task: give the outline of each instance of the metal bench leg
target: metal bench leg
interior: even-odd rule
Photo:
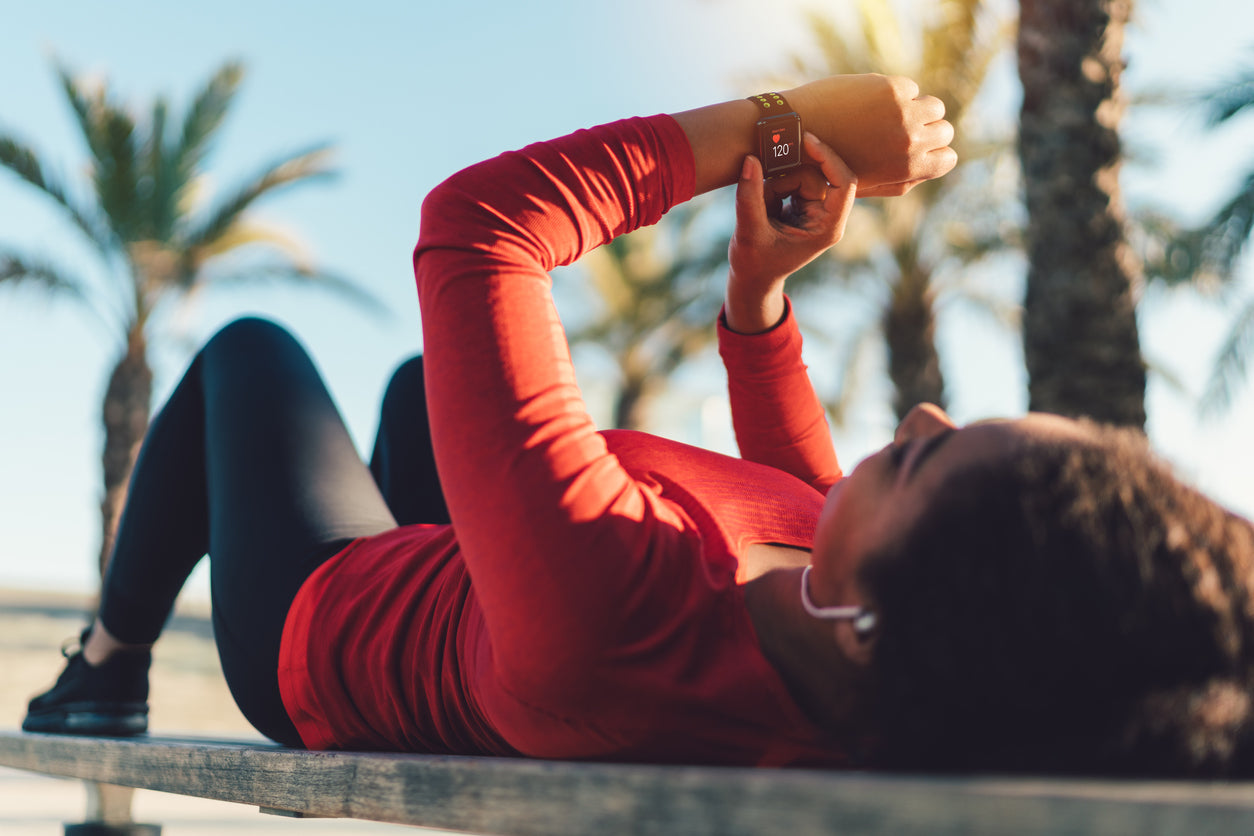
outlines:
[[[161,836],[160,825],[135,823],[132,818],[131,807],[134,792],[133,788],[84,781],[87,794],[87,820],[82,823],[64,825],[64,836]]]

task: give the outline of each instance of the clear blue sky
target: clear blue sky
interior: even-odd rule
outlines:
[[[376,400],[392,367],[422,345],[410,264],[421,199],[443,177],[474,161],[529,142],[622,116],[682,109],[749,93],[801,40],[800,2],[748,0],[639,0],[630,4],[559,0],[532,2],[375,2],[286,4],[235,0],[198,4],[122,0],[105,4],[8,4],[0,37],[0,124],[30,141],[69,178],[83,166],[83,153],[50,67],[53,54],[78,71],[107,76],[112,87],[137,104],[163,93],[179,106],[228,58],[244,59],[249,74],[209,163],[210,188],[222,190],[277,156],[322,139],[337,144],[341,178],[262,203],[259,216],[296,230],[322,264],[354,276],[388,304],[393,317],[377,321],[327,297],[277,287],[207,295],[183,317],[162,322],[172,349],[157,356],[157,395],[163,399],[195,346],[228,319],[256,311],[288,323],[312,350],[364,451],[373,439]],[[76,307],[29,290],[0,291],[0,584],[90,589],[98,534],[99,404],[117,346]],[[1202,4],[1143,0],[1126,48],[1132,89],[1205,83],[1221,77],[1248,54],[1254,14],[1239,0]],[[1195,217],[1217,205],[1253,154],[1248,122],[1220,137],[1201,139],[1184,115],[1135,118],[1128,128],[1147,133],[1165,152],[1152,168],[1126,172],[1129,199],[1155,198]],[[1254,482],[1246,476],[1254,449],[1247,437],[1254,399],[1246,395],[1225,420],[1197,425],[1188,396],[1155,382],[1150,395],[1152,437],[1184,474],[1246,514],[1254,513]],[[941,327],[959,420],[1020,412],[1025,400],[1016,342],[952,323]],[[1146,350],[1196,392],[1225,321],[1221,308],[1174,297],[1150,300],[1143,315]],[[0,174],[0,239],[79,262],[83,252],[60,218],[8,175]],[[888,438],[891,428],[883,406],[870,406],[838,442],[847,465]],[[1006,72],[1003,119],[1014,117],[1014,81]],[[1007,275],[1011,292],[1022,276]]]

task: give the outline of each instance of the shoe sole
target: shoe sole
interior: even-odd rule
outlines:
[[[66,706],[54,712],[28,714],[22,725],[23,731],[34,732],[105,736],[133,736],[147,733],[147,710],[145,705],[119,707],[103,710],[86,707],[81,708]]]

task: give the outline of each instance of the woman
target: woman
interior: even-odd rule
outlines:
[[[804,146],[814,167],[765,186],[752,144],[756,105],[746,101],[604,126],[482,163],[448,179],[425,201],[415,263],[424,328],[426,402],[436,465],[451,524],[399,526],[353,449],[308,361],[285,333],[257,320],[232,325],[206,346],[154,424],[139,459],[98,618],[54,690],[32,702],[27,729],[140,730],[144,720],[146,654],[186,573],[205,550],[211,553],[215,627],[227,681],[245,715],[264,733],[288,745],[665,762],[839,765],[861,760],[888,765],[934,764],[954,740],[975,740],[952,764],[991,767],[1050,754],[1036,737],[1025,752],[1004,745],[1004,726],[952,708],[1009,696],[1021,701],[988,716],[1047,716],[1052,688],[1026,699],[950,643],[962,680],[933,695],[927,679],[941,663],[919,650],[974,622],[1001,588],[984,582],[981,502],[1011,489],[1049,493],[1050,458],[1106,449],[1102,430],[1044,417],[958,429],[933,406],[913,411],[889,446],[842,479],[821,409],[800,360],[800,338],[782,290],[787,275],[839,239],[855,194],[897,195],[955,164],[942,105],[905,80],[866,76],[825,79],[784,93],[810,132]],[[637,433],[597,433],[583,407],[549,291],[547,271],[628,230],[654,222],[673,204],[737,180],[737,224],[720,338],[742,459],[732,459]],[[1075,770],[1123,763],[1096,760],[1128,705],[1081,680],[1067,689],[1096,695],[1070,750],[1049,764]],[[1027,553],[1058,551],[1034,525],[1087,510],[1050,499],[1005,537]],[[1195,680],[1142,675],[1138,694]],[[965,561],[970,589],[950,590],[948,564]],[[1188,552],[1194,533],[1186,525],[1163,540]],[[931,607],[921,624],[940,635],[919,637],[913,610],[921,599]],[[946,623],[944,602],[953,600],[966,620]],[[1199,683],[1233,665],[1189,670]],[[931,729],[953,709],[954,732]],[[786,216],[775,193],[796,190]],[[1045,582],[1017,587],[1017,595],[1051,589]],[[1055,630],[1058,614],[1028,630]]]

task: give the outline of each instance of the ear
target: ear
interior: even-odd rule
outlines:
[[[859,635],[852,622],[843,620],[832,624],[836,641],[841,652],[845,657],[861,667],[869,667],[874,654],[874,648],[877,642],[877,633],[873,632],[869,635]]]

